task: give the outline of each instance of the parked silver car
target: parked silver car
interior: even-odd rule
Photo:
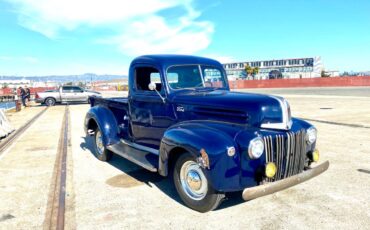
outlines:
[[[62,86],[58,90],[52,91],[48,91],[36,93],[35,100],[38,103],[46,104],[48,106],[53,106],[57,103],[78,102],[82,102],[89,103],[89,97],[101,97],[100,93],[95,91],[87,90],[77,86]]]

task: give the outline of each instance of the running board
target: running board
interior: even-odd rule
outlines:
[[[118,155],[123,157],[132,162],[152,172],[157,172],[158,164],[159,159],[157,155],[144,151],[139,150],[121,142],[119,142],[119,143],[107,146],[107,149]]]

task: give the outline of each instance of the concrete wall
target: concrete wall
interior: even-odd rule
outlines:
[[[234,89],[251,88],[282,88],[305,87],[334,87],[357,86],[370,86],[370,76],[363,77],[339,77],[317,78],[313,78],[291,79],[284,79],[262,80],[243,80],[229,81],[230,88]]]

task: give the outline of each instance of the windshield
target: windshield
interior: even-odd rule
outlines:
[[[225,78],[222,70],[216,67],[211,66],[195,65],[183,65],[181,66],[172,66],[168,68],[167,73],[167,78],[169,86],[173,89],[198,88],[226,88]]]

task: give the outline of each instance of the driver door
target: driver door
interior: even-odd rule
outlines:
[[[150,82],[156,83],[156,88],[163,98],[165,98],[165,91],[162,83],[162,79],[159,70],[152,66],[135,66],[135,82],[129,98],[129,102],[131,118],[131,126],[132,136],[135,143],[154,148],[159,148],[160,142],[166,129],[174,123],[174,111],[167,101],[164,102],[157,92],[150,90],[148,86]]]
[[[62,87],[61,96],[61,101],[64,102],[70,102],[74,100],[74,95],[73,91],[72,86],[64,86]]]
[[[79,87],[73,87],[73,91],[74,93],[73,98],[74,96],[74,101],[82,102],[86,102],[87,100],[87,94]]]

